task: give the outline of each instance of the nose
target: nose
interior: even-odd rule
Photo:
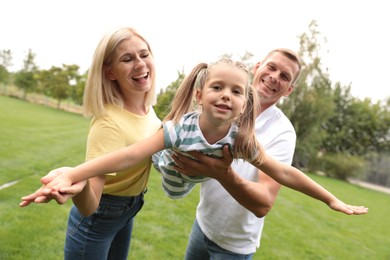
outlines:
[[[278,72],[276,71],[272,72],[270,75],[270,79],[272,83],[277,83],[278,77]]]
[[[220,97],[224,100],[230,100],[230,96],[231,94],[230,90],[226,89],[222,91],[222,96]]]
[[[142,68],[144,67],[146,63],[145,62],[142,58],[137,58],[135,62],[135,68],[138,69]]]

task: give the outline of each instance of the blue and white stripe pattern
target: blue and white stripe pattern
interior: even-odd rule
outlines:
[[[187,195],[194,187],[196,183],[205,181],[209,178],[198,176],[190,177],[183,174],[183,175],[173,169],[174,162],[171,157],[175,150],[185,155],[191,157],[187,152],[190,151],[199,151],[210,156],[222,158],[222,147],[227,143],[232,150],[235,136],[239,128],[233,123],[228,133],[224,138],[213,144],[209,144],[203,135],[199,127],[199,112],[191,112],[183,116],[183,117],[178,124],[174,125],[172,121],[168,121],[163,124],[164,132],[164,136],[165,150],[159,152],[153,155],[152,158],[154,167],[162,174],[162,184],[165,191],[170,198],[181,198]]]

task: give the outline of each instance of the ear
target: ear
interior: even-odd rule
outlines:
[[[294,88],[294,85],[293,84],[289,85],[289,86],[283,95],[284,97],[288,97],[290,95]]]
[[[254,76],[257,70],[261,65],[261,62],[257,62],[253,67],[252,72]]]
[[[247,103],[246,101],[243,105],[243,106],[241,110],[240,115],[243,115],[245,111]]]
[[[116,80],[116,78],[114,74],[112,73],[110,68],[106,66],[104,68],[104,72],[107,79],[112,80]]]
[[[195,95],[196,101],[198,105],[202,105],[203,104],[202,99],[202,92],[198,89],[197,88]]]

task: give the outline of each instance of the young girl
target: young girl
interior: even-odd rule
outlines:
[[[282,184],[322,201],[335,210],[348,214],[363,214],[367,212],[366,208],[346,205],[325,189],[294,167],[278,162],[265,154],[254,135],[254,126],[255,118],[258,113],[257,98],[250,86],[248,69],[241,63],[232,61],[231,59],[224,58],[211,65],[203,63],[196,66],[182,84],[177,92],[172,104],[172,109],[163,122],[163,127],[155,134],[148,138],[127,147],[81,164],[51,181],[47,186],[57,191],[66,192],[66,188],[77,182],[96,176],[129,168],[156,153],[162,151],[160,155],[153,156],[159,159],[155,164],[163,176],[163,186],[170,197],[182,197],[191,190],[195,183],[204,180],[197,177],[186,177],[173,170],[171,156],[174,151],[183,153],[187,151],[200,150],[211,156],[222,156],[222,148],[225,144],[229,145],[233,158],[243,158]],[[194,95],[201,112],[194,111]]]

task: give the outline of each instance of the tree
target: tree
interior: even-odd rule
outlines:
[[[23,91],[23,99],[26,100],[27,96],[27,94],[35,89],[37,85],[37,80],[35,74],[37,73],[38,69],[37,65],[36,65],[34,60],[35,58],[35,54],[31,51],[33,50],[29,49],[26,59],[24,60],[23,67],[22,69],[15,73],[15,85]]]
[[[288,98],[282,101],[281,106],[282,109],[293,124],[296,130],[297,136],[297,142],[294,157],[293,165],[300,167],[308,167],[310,163],[317,159],[323,140],[327,137],[327,133],[323,126],[324,122],[334,115],[335,111],[335,107],[333,102],[331,82],[328,75],[323,71],[319,54],[321,45],[320,42],[320,34],[317,29],[317,23],[313,20],[309,26],[309,32],[300,35],[300,50],[298,53],[302,60],[302,72],[299,80],[296,84],[295,89]]]
[[[76,84],[73,88],[72,94],[72,98],[75,103],[79,105],[82,105],[83,101],[83,96],[86,83],[88,74],[88,71],[86,71],[86,72],[77,78]]]
[[[65,73],[70,90],[69,96],[70,96],[72,100],[77,100],[81,98],[77,95],[79,95],[80,89],[77,88],[81,88],[84,89],[85,84],[85,80],[84,82],[84,86],[82,85],[83,79],[82,81],[82,77],[79,73],[79,66],[75,64],[71,65],[69,65],[63,64],[63,73]]]
[[[183,71],[178,71],[178,78],[167,87],[166,90],[161,90],[158,96],[157,97],[157,103],[154,107],[157,116],[162,120],[168,114],[170,107],[172,101],[175,95],[177,90],[184,79],[185,77],[184,71],[182,70]]]
[[[12,54],[11,50],[3,50],[1,51],[0,52],[0,84],[4,85],[3,86],[3,93],[7,94],[7,85],[9,84],[10,74],[8,70],[8,67],[12,65]]]
[[[60,109],[61,101],[69,97],[71,92],[71,89],[69,85],[68,74],[64,69],[54,66],[53,66],[48,70],[41,70],[38,75],[39,83],[39,91],[44,94],[57,100],[57,108]]]

